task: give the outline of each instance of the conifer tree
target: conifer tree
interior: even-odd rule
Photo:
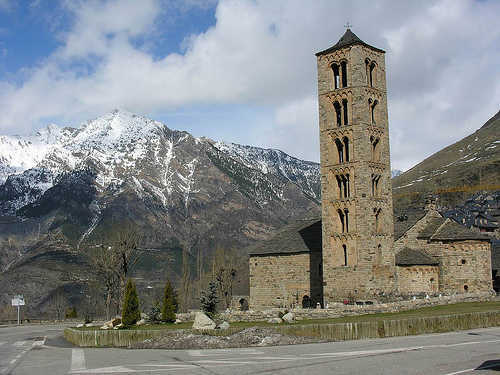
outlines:
[[[140,320],[139,300],[135,284],[131,279],[128,279],[125,292],[124,299],[122,314],[122,322],[124,326],[131,326]]]
[[[204,312],[211,318],[215,316],[217,311],[216,309],[218,301],[217,292],[217,286],[215,282],[211,281],[208,286],[208,290],[202,291],[200,299],[201,307]]]
[[[168,280],[165,287],[164,294],[162,310],[162,321],[167,322],[175,322],[176,318],[176,307],[177,303],[175,293],[171,285],[170,280]]]

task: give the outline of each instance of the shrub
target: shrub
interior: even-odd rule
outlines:
[[[122,313],[122,322],[124,326],[129,326],[133,325],[140,320],[139,300],[137,292],[136,287],[132,280],[128,279],[126,287],[123,306]]]
[[[168,280],[165,287],[164,293],[163,304],[161,314],[161,320],[165,322],[175,322],[176,318],[176,305],[177,305],[175,293],[173,289],[169,280]]]
[[[211,318],[214,319],[217,311],[216,308],[218,302],[217,293],[217,286],[215,282],[211,281],[208,286],[207,290],[202,291],[200,299],[201,307],[203,311]]]
[[[75,308],[76,307],[71,307],[67,309],[65,313],[65,318],[69,319],[76,318],[77,318],[77,312]]]
[[[148,316],[149,321],[153,323],[156,323],[161,321],[161,311],[160,304],[161,303],[157,302],[151,307],[149,315]]]

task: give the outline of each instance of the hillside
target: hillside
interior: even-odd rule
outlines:
[[[453,206],[464,201],[467,196],[476,191],[485,189],[500,190],[500,111],[482,126],[482,127],[472,134],[434,154],[407,171],[393,178],[393,188],[394,206],[400,209],[423,200],[427,194],[434,193],[440,195],[440,205]]]

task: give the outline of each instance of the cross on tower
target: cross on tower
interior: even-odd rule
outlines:
[[[349,23],[349,21],[343,26],[347,29],[350,29],[352,26],[353,25]]]

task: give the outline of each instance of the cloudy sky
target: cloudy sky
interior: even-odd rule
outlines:
[[[344,24],[349,21],[354,32],[367,43],[386,50],[392,167],[405,170],[434,152],[473,132],[500,109],[500,1],[445,0],[441,1],[229,0],[89,0],[0,0],[0,134],[29,134],[52,122],[62,125],[75,125],[116,108],[121,108],[165,122],[170,128],[190,131],[194,135],[259,146],[279,148],[292,155],[309,160],[319,161],[315,52],[332,46],[345,31]]]

